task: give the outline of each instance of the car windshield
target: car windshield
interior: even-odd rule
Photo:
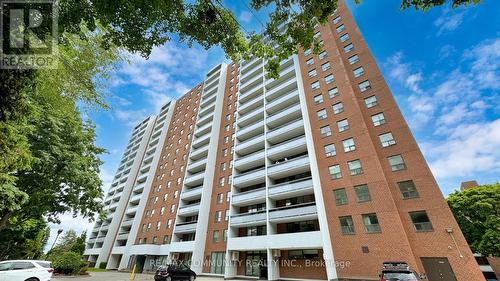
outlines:
[[[418,279],[414,273],[410,272],[387,272],[383,273],[383,280],[390,281],[417,281]]]

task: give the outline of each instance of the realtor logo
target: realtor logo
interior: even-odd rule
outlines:
[[[55,2],[51,0],[24,0],[20,1],[12,0],[2,0],[0,8],[0,68],[5,69],[26,69],[49,68],[55,67],[55,61],[57,53],[57,6]]]

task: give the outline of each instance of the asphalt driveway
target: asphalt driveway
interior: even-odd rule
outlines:
[[[119,272],[113,271],[107,272],[91,272],[90,276],[82,277],[53,277],[52,280],[55,281],[130,281],[130,273]],[[152,274],[136,274],[134,281],[154,281]],[[208,277],[200,276],[195,281],[223,281],[223,278]]]

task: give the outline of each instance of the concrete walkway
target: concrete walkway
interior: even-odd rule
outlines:
[[[52,280],[55,281],[130,281],[130,273],[111,271],[106,272],[91,272],[89,278],[88,276],[84,277],[53,277]],[[154,276],[151,274],[136,274],[135,281],[154,281]],[[209,277],[199,276],[195,281],[223,281],[223,278]]]

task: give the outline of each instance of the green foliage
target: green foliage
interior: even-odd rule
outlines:
[[[43,257],[43,249],[49,236],[47,224],[43,219],[31,219],[24,221],[19,221],[14,217],[14,223],[11,227],[0,232],[0,260],[11,259],[35,259]]]
[[[401,6],[402,9],[413,7],[417,10],[428,10],[434,7],[443,5],[447,3],[449,1],[441,0],[403,0]],[[481,2],[483,0],[453,0],[451,1],[453,9],[454,8],[456,8],[460,6],[465,6],[473,4],[477,4]]]
[[[101,262],[99,265],[99,269],[106,269],[107,263],[108,262]]]
[[[81,257],[78,253],[72,252],[65,252],[55,257],[52,261],[52,265],[56,273],[71,275],[80,274],[86,267],[86,262],[82,261]]]
[[[59,238],[57,245],[47,253],[47,258],[51,259],[65,252],[74,252],[82,256],[85,249],[86,234],[85,230],[79,237],[74,230],[70,229],[70,230],[66,231],[61,238]]]
[[[455,192],[450,195],[447,199],[449,205],[463,233],[473,252],[480,253],[487,256],[491,256],[500,257],[500,183],[487,185]]]

